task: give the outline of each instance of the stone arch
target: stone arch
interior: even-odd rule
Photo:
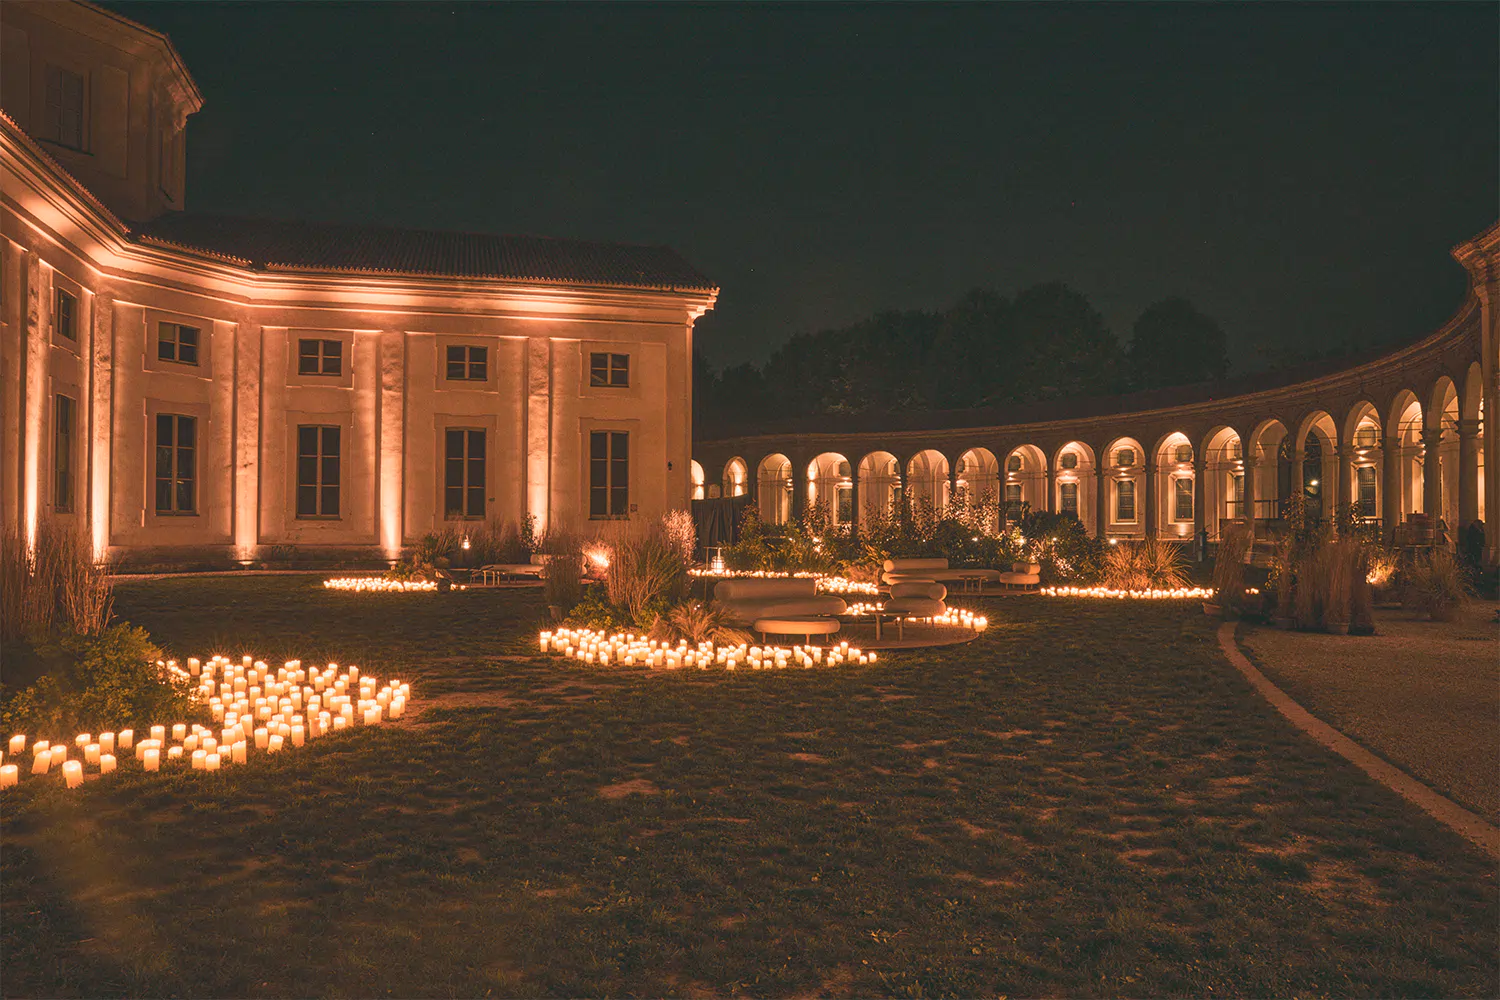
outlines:
[[[721,478],[722,495],[726,497],[735,497],[744,495],[748,492],[749,476],[747,462],[741,457],[736,456],[732,458],[725,464]]]
[[[1062,445],[1053,456],[1057,492],[1054,509],[1062,513],[1072,513],[1081,521],[1089,534],[1098,534],[1097,505],[1097,468],[1094,450],[1084,442],[1073,440]]]
[[[703,466],[696,460],[690,460],[690,500],[701,500],[706,498],[705,476]]]
[[[899,461],[894,454],[886,451],[874,451],[861,458],[857,467],[859,504],[858,517],[861,525],[871,519],[890,515],[893,509],[902,499],[904,488]]]
[[[1423,447],[1422,434],[1425,424],[1425,410],[1417,394],[1410,389],[1403,389],[1394,396],[1386,419],[1387,457],[1395,457],[1395,470],[1387,469],[1387,486],[1392,492],[1394,502],[1385,508],[1392,522],[1386,526],[1389,532],[1397,524],[1408,521],[1415,514],[1423,514],[1424,492]]]
[[[1152,513],[1164,538],[1188,538],[1192,536],[1195,519],[1195,482],[1194,447],[1189,436],[1179,430],[1163,435],[1155,447],[1153,467],[1149,474],[1156,477],[1156,510]]]
[[[1373,521],[1381,516],[1385,482],[1383,476],[1384,460],[1382,422],[1378,408],[1367,399],[1361,399],[1351,406],[1343,422],[1343,439],[1346,443],[1350,466],[1349,495],[1341,498],[1353,505],[1354,516],[1360,520]]]
[[[1447,539],[1457,539],[1453,529],[1460,524],[1459,501],[1459,437],[1460,401],[1457,384],[1445,373],[1435,380],[1430,396],[1431,402],[1426,412],[1426,429],[1424,443],[1424,479],[1435,476],[1435,482],[1425,484],[1428,492],[1422,509],[1439,515],[1448,530]]]
[[[1222,426],[1211,429],[1202,444],[1204,482],[1203,486],[1204,524],[1210,538],[1217,540],[1229,523],[1241,520],[1246,516],[1245,506],[1243,444],[1239,433],[1231,426]]]
[[[1111,441],[1103,452],[1104,473],[1108,482],[1106,490],[1106,534],[1110,537],[1142,537],[1146,534],[1147,515],[1144,486],[1146,454],[1139,441],[1133,437],[1121,436]]]
[[[925,449],[918,452],[908,461],[906,483],[908,499],[914,505],[924,503],[930,504],[935,512],[941,514],[946,510],[949,491],[949,463],[945,455],[935,449]]]
[[[1024,444],[1012,449],[1007,455],[1003,473],[1004,485],[1003,508],[1006,520],[1014,520],[1020,516],[1021,505],[1025,503],[1033,510],[1047,510],[1047,461],[1045,453],[1036,445]]]
[[[835,452],[824,452],[811,460],[807,468],[808,487],[807,492],[809,511],[819,504],[826,507],[827,522],[834,526],[850,525],[854,519],[854,489],[850,462],[843,454]]]
[[[999,512],[1001,499],[999,463],[993,452],[983,446],[965,450],[959,457],[956,470],[955,484],[959,495],[982,520],[984,529],[991,532],[998,531]]]
[[[1315,410],[1306,414],[1299,423],[1293,442],[1293,457],[1294,465],[1292,469],[1292,489],[1296,489],[1300,483],[1308,516],[1320,520],[1334,516],[1339,503],[1345,499],[1338,494],[1339,437],[1336,424],[1332,416],[1325,410]]]
[[[791,461],[784,454],[774,453],[762,459],[757,468],[757,502],[762,520],[767,524],[784,525],[790,521],[792,512],[793,473]]]
[[[1269,417],[1259,422],[1250,436],[1246,455],[1254,470],[1246,473],[1252,481],[1254,504],[1253,516],[1260,521],[1280,517],[1284,499],[1290,494],[1291,472],[1289,450],[1283,447],[1288,441],[1289,433],[1285,424],[1279,418]],[[1247,485],[1247,495],[1251,492]]]

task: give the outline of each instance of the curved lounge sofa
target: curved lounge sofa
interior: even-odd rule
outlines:
[[[714,587],[714,601],[736,620],[750,625],[758,619],[776,617],[833,616],[844,614],[848,607],[843,599],[833,595],[821,595],[816,592],[816,580],[812,578],[742,578],[720,581]]]

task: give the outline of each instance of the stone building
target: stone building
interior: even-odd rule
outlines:
[[[1487,564],[1500,565],[1500,519],[1490,510],[1500,494],[1500,455],[1486,422],[1500,401],[1500,232],[1500,223],[1452,250],[1470,277],[1470,293],[1447,324],[1399,348],[1217,383],[1088,400],[1068,400],[975,411],[823,417],[815,421],[765,421],[750,434],[699,434],[693,469],[695,498],[752,495],[766,521],[782,523],[821,501],[836,525],[862,521],[903,495],[942,510],[955,496],[992,497],[1001,508],[1071,512],[1098,538],[1214,539],[1229,520],[1276,521],[1289,498],[1301,492],[1312,514],[1331,517],[1341,504],[1368,522],[1378,522],[1388,539],[1418,543],[1438,537],[1453,543],[1459,529],[1483,521]]]
[[[96,556],[127,564],[244,563],[286,547],[346,558],[397,558],[405,545],[443,526],[535,518],[538,526],[649,519],[685,505],[690,489],[693,322],[713,306],[718,289],[669,248],[208,216],[185,210],[185,127],[204,100],[168,38],[93,4],[8,0],[0,9],[0,393],[0,504],[4,528],[32,540],[41,519],[54,519],[86,536]]]

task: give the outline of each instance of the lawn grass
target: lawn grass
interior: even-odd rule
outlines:
[[[146,582],[119,587],[116,609],[180,655],[221,652],[346,662],[411,681],[416,699],[408,723],[330,736],[298,751],[219,773],[124,774],[73,793],[28,787],[3,798],[0,988],[7,996],[962,995],[1497,995],[1495,867],[1463,841],[1287,726],[1217,654],[1211,624],[1194,605],[1019,598],[979,600],[995,625],[975,643],[841,671],[661,673],[576,668],[529,654],[543,615],[539,592],[351,596],[326,592],[306,578]]]

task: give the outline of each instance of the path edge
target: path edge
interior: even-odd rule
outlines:
[[[1240,650],[1235,635],[1236,623],[1225,621],[1218,629],[1218,642],[1226,658],[1286,719],[1317,742],[1353,763],[1375,780],[1396,793],[1495,858],[1500,859],[1500,828],[1441,794],[1374,754],[1333,727],[1314,716],[1289,696],[1259,670]]]

